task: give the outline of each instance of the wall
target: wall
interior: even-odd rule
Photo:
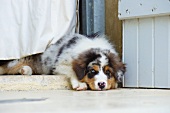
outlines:
[[[115,46],[115,47],[121,57],[122,55],[122,23],[118,18],[118,0],[105,0],[105,23],[106,25],[105,30],[106,36],[107,34],[110,38],[113,44],[114,42]]]

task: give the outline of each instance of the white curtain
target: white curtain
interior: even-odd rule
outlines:
[[[70,33],[74,33],[76,28],[76,6],[77,0],[0,0],[0,60],[16,59],[30,55],[34,54],[41,53],[46,49],[47,45],[55,43],[56,41],[64,35]]]

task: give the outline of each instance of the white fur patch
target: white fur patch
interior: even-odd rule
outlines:
[[[100,58],[101,66],[102,67],[108,64],[108,60],[106,56],[102,54],[102,57]]]
[[[98,85],[99,82],[104,82],[105,84],[105,88],[104,89],[108,88],[107,87],[107,77],[104,73],[102,69],[101,69],[97,75],[95,75],[94,79],[95,77],[95,87],[97,90],[101,90]]]

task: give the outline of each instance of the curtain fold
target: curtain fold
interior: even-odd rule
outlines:
[[[76,6],[77,0],[1,0],[0,3],[0,60],[18,59],[27,56],[35,54],[44,52],[48,44],[52,44],[54,43],[65,34],[75,33],[76,27]]]

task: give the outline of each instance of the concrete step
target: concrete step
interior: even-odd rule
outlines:
[[[64,75],[34,75],[30,76],[20,75],[6,75],[4,76],[0,76],[0,91],[23,91],[40,90],[58,90],[71,89],[71,86],[68,78]]]

